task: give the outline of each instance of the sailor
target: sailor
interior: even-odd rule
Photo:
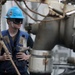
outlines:
[[[27,50],[21,51],[21,50],[25,48],[28,49],[28,47],[32,47],[31,48],[33,47],[33,41],[30,35],[26,32],[21,30],[20,28],[23,22],[24,15],[23,14],[23,13],[19,7],[15,6],[14,6],[10,8],[7,13],[5,17],[7,21],[8,27],[8,29],[3,31],[2,32],[3,40],[5,44],[8,49],[10,55],[19,71],[21,75],[29,75],[27,71],[27,61],[30,57],[29,53],[28,55],[26,51]],[[5,48],[2,48],[0,56],[0,75],[18,75],[13,66],[12,63],[11,63],[9,58],[4,49]]]

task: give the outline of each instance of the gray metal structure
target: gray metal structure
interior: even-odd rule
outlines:
[[[37,51],[37,50],[40,51],[41,49],[41,51],[45,50],[49,52],[50,51],[52,50],[54,46],[58,44],[59,45],[72,49],[73,49],[74,52],[75,50],[75,45],[74,47],[75,43],[75,37],[74,33],[75,35],[74,21],[75,14],[71,14],[73,15],[65,16],[65,18],[64,19],[56,21],[48,22],[42,22],[40,26],[39,24],[38,32],[36,34],[35,42],[33,48],[33,49]],[[50,70],[47,74],[46,72],[46,70],[44,74],[41,72],[41,71],[39,67],[40,72],[39,72],[36,68],[37,72],[36,74],[35,70],[32,69],[31,71],[30,69],[31,75],[35,75],[35,74],[40,75],[47,75],[45,74],[50,75],[51,75],[50,71],[51,72]],[[36,67],[35,62],[36,60],[33,58],[33,55],[30,60],[30,63],[33,63],[33,65],[29,64],[31,65],[29,66],[34,68],[35,65]],[[45,20],[50,20],[54,18],[49,16],[44,19]],[[36,57],[34,58],[38,58],[40,60],[40,58]],[[36,62],[40,62],[41,64],[42,60],[41,62],[39,61]],[[42,56],[44,56],[43,53]],[[39,74],[41,73],[43,74]],[[41,66],[42,68],[42,65]]]
[[[73,13],[74,14],[66,15],[65,16],[63,19],[56,20],[49,22],[44,21],[46,22],[44,22],[42,21],[37,28],[36,36],[33,48],[33,50],[31,50],[31,54],[32,54],[30,61],[29,67],[30,73],[32,75],[51,75],[52,69],[52,64],[53,66],[52,59],[52,49],[53,49],[56,44],[57,46],[57,44],[68,48],[73,49],[74,52],[75,50],[75,29],[74,22],[75,14]],[[57,5],[58,7],[55,6],[56,3],[57,4],[59,3],[55,2],[55,4],[54,4],[54,1],[52,5],[51,3],[51,6],[56,9],[53,9],[53,10],[62,15],[63,13],[62,14],[62,9],[60,9],[59,5],[63,5],[62,6],[64,5],[61,3],[58,5]],[[45,20],[51,20],[56,18],[55,16],[51,15],[48,14],[44,19]],[[39,2],[44,2],[42,3],[46,2],[45,3],[48,1],[50,2],[50,0],[43,0],[39,0]],[[68,7],[66,12],[70,9],[75,7],[68,8],[70,7],[66,6]],[[70,72],[69,74],[65,74],[67,75],[70,75]],[[33,0],[31,1],[35,1],[37,0]],[[75,73],[71,73],[73,75]],[[19,1],[21,0],[17,0]]]

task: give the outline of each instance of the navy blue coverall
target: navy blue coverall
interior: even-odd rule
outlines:
[[[27,70],[27,61],[23,60],[19,61],[18,60],[16,57],[16,55],[19,51],[21,46],[22,48],[23,46],[23,41],[24,37],[27,41],[27,48],[28,46],[32,48],[33,46],[33,41],[29,34],[26,32],[24,32],[20,30],[18,30],[18,32],[14,40],[12,38],[9,34],[8,30],[4,30],[3,32],[2,30],[2,33],[4,40],[3,40],[9,51],[12,55],[12,58],[16,66],[21,74],[22,75],[28,75]],[[11,60],[6,60],[8,61],[0,61],[0,75],[17,75],[17,74],[11,62],[9,61]],[[1,54],[2,56],[4,52],[5,52],[3,48],[2,47]],[[26,53],[26,52],[27,51],[23,52]],[[22,37],[23,39],[21,39]]]

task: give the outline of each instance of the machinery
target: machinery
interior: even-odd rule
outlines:
[[[48,4],[48,13],[47,15],[43,15],[36,12],[33,12],[39,15],[44,17],[44,19],[42,20],[37,20],[32,17],[27,13],[26,12],[22,7],[22,6],[19,5],[17,1],[21,2],[22,1],[25,3],[26,0],[24,1],[25,0],[14,0],[17,5],[22,9],[22,11],[32,19],[35,21],[40,21],[40,23],[38,24],[30,24],[30,25],[26,27],[30,34],[31,33],[32,33],[36,35],[36,36],[33,48],[31,51],[31,55],[32,55],[30,59],[29,67],[30,73],[32,75],[51,75],[52,69],[52,64],[53,66],[52,59],[52,49],[53,49],[56,44],[57,46],[57,44],[68,48],[73,49],[74,52],[75,50],[75,8],[72,4],[75,4],[75,1],[74,0],[70,1],[72,0],[63,0],[60,2],[59,2],[55,0],[27,0],[33,2],[38,2]],[[1,5],[5,3],[8,0],[1,0],[0,3],[0,14],[1,12]],[[72,3],[71,5],[68,5],[68,3]],[[31,11],[30,8],[29,10]]]

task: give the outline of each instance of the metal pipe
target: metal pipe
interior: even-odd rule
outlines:
[[[38,56],[41,56],[38,54],[42,53],[42,56],[44,52],[47,53],[49,53],[47,54],[52,56],[51,52],[52,53],[51,51],[53,47],[54,47],[57,42],[58,38],[57,39],[58,35],[59,31],[58,33],[59,29],[59,21],[51,21],[53,22],[48,23],[50,22],[42,22],[39,26],[38,31],[36,35],[35,42],[33,48],[35,50],[32,50],[31,54],[32,55],[30,61],[29,68],[30,66],[30,74],[33,75],[37,74],[38,75],[51,75],[52,69],[51,65],[52,67],[52,57],[48,58],[48,57],[45,59],[45,57],[42,58]],[[43,64],[43,60],[46,60],[47,58],[48,60],[48,64],[46,65]],[[43,20],[47,19],[45,20],[50,20],[54,18],[51,17],[48,17]],[[35,56],[36,54],[37,52],[38,57]],[[32,53],[34,53],[34,57],[32,54]]]
[[[36,35],[35,42],[33,48],[33,49],[38,50],[51,50],[57,42],[58,38],[57,39],[58,35],[59,25],[59,21],[54,21],[50,22],[42,22],[39,26],[38,33]],[[50,17],[48,17],[43,20],[47,19],[45,20],[51,20],[53,18]]]
[[[69,16],[64,18],[64,19],[58,21],[46,22],[42,22],[40,26],[39,24],[38,33],[36,35],[35,42],[33,47],[34,51],[33,51],[35,55],[37,50],[39,51],[37,52],[39,56],[40,50],[42,51],[44,50],[48,51],[51,51],[56,44],[58,44],[66,47],[69,48],[73,49],[73,44],[74,46],[73,41],[73,39],[74,35],[73,35],[75,30],[74,27],[74,17],[75,15],[73,14]],[[40,60],[35,60],[40,58],[37,58],[34,56],[35,57],[31,56],[30,63],[30,68],[32,65],[32,70],[30,70],[30,74],[31,73],[34,75],[35,74],[40,75],[41,72],[41,74],[42,75],[43,75],[46,73],[49,74],[50,74],[52,73],[47,72],[44,71],[44,74],[40,71],[40,72],[38,72],[37,68],[37,64],[34,63],[39,62],[39,61]],[[45,20],[50,20],[54,18],[51,17],[46,17]],[[34,69],[33,70],[34,67],[35,65],[35,68],[37,71],[36,73]],[[38,64],[39,66],[42,61],[40,61],[41,62]],[[52,69],[46,68],[50,70],[50,71],[51,72],[51,70]],[[51,62],[50,65],[52,65]],[[49,59],[51,59],[50,57]],[[41,69],[40,67],[39,69]],[[75,48],[74,49],[75,51]]]
[[[74,25],[74,18],[75,14],[72,14],[72,15],[61,20],[57,21],[47,22],[43,22],[40,24],[37,32],[38,32],[36,35],[35,42],[33,48],[33,49],[40,50],[40,49],[43,50],[52,50],[53,47],[57,44],[64,46],[68,48],[74,49],[73,48],[73,41],[75,32],[74,34],[75,30]],[[53,18],[51,17],[48,17],[44,19],[49,20]]]
[[[27,30],[29,34],[30,33],[31,33],[35,35],[38,33],[39,25],[41,24],[37,23],[36,24],[34,23],[29,23],[29,24],[25,26],[25,30]]]

